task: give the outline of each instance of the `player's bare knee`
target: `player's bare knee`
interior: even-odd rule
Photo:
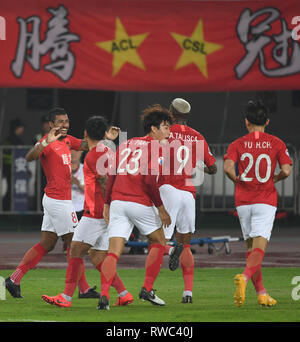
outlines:
[[[166,242],[164,234],[162,230],[160,229],[147,236],[150,245],[151,244],[160,244],[164,246],[166,245]]]
[[[98,250],[90,249],[89,252],[89,256],[90,260],[96,268],[98,264],[103,262],[107,254],[107,251]]]
[[[52,251],[55,247],[56,243],[56,240],[55,242],[53,241],[41,240],[40,243],[44,248],[47,252],[48,253]]]
[[[90,247],[90,246],[87,245],[83,243],[75,241],[72,241],[70,248],[70,257],[73,258],[83,258],[87,252]]]
[[[247,251],[251,251],[252,250],[253,240],[254,239],[250,238],[246,240],[246,247]]]

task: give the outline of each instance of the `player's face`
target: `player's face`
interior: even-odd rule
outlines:
[[[160,128],[159,131],[161,134],[161,139],[158,140],[164,140],[169,138],[170,134],[170,124],[168,122],[164,122],[160,124]]]
[[[53,124],[50,122],[50,126],[52,124],[54,128],[55,127],[60,127],[60,128],[59,132],[63,135],[61,137],[63,138],[67,136],[67,134],[69,127],[69,119],[67,114],[64,114],[60,115],[56,115],[55,120]]]
[[[152,126],[153,133],[153,137],[156,141],[157,140],[161,141],[169,138],[170,132],[170,124],[167,122],[162,122],[160,125],[159,129],[154,126]]]

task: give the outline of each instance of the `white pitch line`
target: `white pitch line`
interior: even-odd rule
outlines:
[[[11,319],[8,319],[6,320],[0,320],[0,322],[65,322],[63,321],[47,320],[43,320],[27,319],[18,319],[20,320],[16,319],[15,320]]]

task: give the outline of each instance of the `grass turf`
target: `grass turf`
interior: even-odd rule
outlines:
[[[110,311],[97,311],[98,299],[78,299],[77,289],[74,295],[72,308],[61,308],[47,304],[41,298],[42,293],[53,296],[64,290],[65,270],[43,269],[36,269],[28,273],[24,278],[21,284],[23,299],[14,299],[6,291],[6,300],[0,300],[0,322],[33,322],[37,321],[82,322],[300,322],[300,303],[292,299],[291,294],[294,287],[291,283],[293,277],[300,276],[299,268],[263,268],[264,286],[278,302],[276,307],[264,308],[258,306],[254,289],[252,284],[248,283],[245,305],[239,308],[235,307],[233,299],[234,288],[233,281],[235,274],[241,273],[242,269],[198,269],[195,272],[193,298],[194,304],[182,304],[181,299],[183,284],[182,274],[180,268],[173,272],[163,268],[153,287],[158,290],[157,295],[166,301],[166,307],[155,306],[148,302],[141,301],[138,297],[139,291],[143,283],[144,269],[122,269],[118,271],[127,289],[133,294],[135,301],[127,307],[113,307],[116,300],[116,292],[112,287],[111,292]],[[100,276],[96,270],[87,269],[86,274],[87,280],[91,286],[97,285],[99,290]],[[11,274],[11,270],[0,270],[0,277],[5,278]]]

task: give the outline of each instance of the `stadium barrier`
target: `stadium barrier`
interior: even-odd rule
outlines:
[[[0,145],[0,215],[9,215],[24,214],[28,215],[33,214],[42,214],[42,204],[41,204],[43,192],[42,181],[42,172],[41,165],[39,160],[28,163],[25,158],[27,153],[33,146],[25,145],[16,146],[6,145]]]
[[[21,146],[0,145],[0,214],[8,215],[21,214],[42,214],[42,207],[41,202],[43,194],[43,172],[39,160],[27,163],[25,157],[26,153],[32,146],[25,145]],[[218,172],[214,175],[205,175],[204,183],[199,187],[197,187],[197,208],[201,212],[227,212],[235,210],[234,203],[234,185],[226,176],[223,171],[223,157],[226,152],[228,144],[211,144],[210,148],[217,161]],[[293,170],[292,175],[285,180],[276,184],[278,195],[278,210],[283,211],[290,212],[294,214],[300,214],[300,201],[299,197],[300,175],[299,168],[300,152],[292,145],[288,144],[289,153],[293,161]]]
[[[198,245],[202,247],[207,244],[208,248],[208,254],[213,254],[215,250],[216,251],[218,252],[220,251],[224,248],[225,252],[227,255],[231,253],[231,250],[229,244],[230,242],[243,241],[245,239],[238,237],[225,236],[221,236],[219,237],[196,238],[192,239],[191,240],[190,245]],[[148,249],[148,242],[144,241],[129,241],[124,245],[127,247],[138,248],[142,248],[146,249],[146,253]],[[170,245],[175,246],[177,241],[174,240],[170,241]],[[221,244],[221,246],[218,245]]]

